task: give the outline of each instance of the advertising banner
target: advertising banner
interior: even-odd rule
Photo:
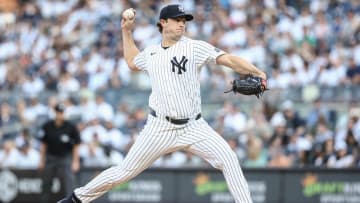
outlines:
[[[176,203],[175,199],[177,191],[176,187],[175,172],[161,171],[162,172],[150,171],[146,171],[130,181],[120,185],[118,185],[107,193],[105,194],[94,202],[101,203],[114,203],[118,202],[135,203]],[[81,173],[81,177],[80,182],[83,184],[87,183],[96,173],[93,171],[86,171]]]
[[[360,170],[336,170],[332,169],[326,170],[291,170],[283,169],[273,170],[269,169],[251,170],[244,170],[244,171],[254,203],[360,203]],[[208,169],[199,170],[193,169],[180,170],[154,169],[148,169],[135,178],[123,184],[118,185],[95,201],[95,203],[232,203],[235,201],[229,191],[224,177],[220,171]],[[41,189],[42,181],[40,172],[29,170],[0,170],[0,203],[39,203],[42,193]],[[55,202],[65,195],[61,179],[56,178],[53,182],[51,202]],[[79,185],[85,185],[91,179],[100,173],[102,170],[87,169],[79,172]]]
[[[178,196],[179,202],[200,203],[233,203],[234,200],[228,189],[226,182],[223,175],[218,171],[201,171],[195,173],[191,172],[179,174],[179,182],[178,182],[180,190]],[[253,172],[255,173],[247,172],[246,176],[251,194],[254,203],[279,203],[280,181],[280,175],[276,173],[263,173]]]
[[[5,203],[11,203],[9,202],[18,203],[25,203],[40,202],[42,191],[42,183],[41,174],[36,171],[30,170],[18,170],[14,171],[6,170],[0,170],[0,202]],[[54,178],[52,188],[51,202],[55,202],[63,197],[64,192],[61,186],[60,178]]]
[[[301,203],[305,202],[308,203],[360,203],[360,176],[359,172],[353,171],[324,171],[307,171],[289,172],[285,174],[284,179],[284,188],[286,192],[284,194],[284,202]]]

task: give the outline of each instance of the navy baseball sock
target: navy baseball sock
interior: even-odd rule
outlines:
[[[57,202],[58,203],[81,203],[81,202],[76,196],[73,192],[72,195],[69,196]]]

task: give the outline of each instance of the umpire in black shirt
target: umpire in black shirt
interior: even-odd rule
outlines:
[[[43,193],[42,198],[42,203],[50,203],[50,198],[53,178],[61,173],[65,179],[64,184],[66,193],[71,195],[74,185],[75,177],[74,173],[78,171],[80,167],[80,163],[78,149],[80,142],[80,136],[77,127],[69,121],[65,120],[64,114],[65,108],[62,103],[56,105],[54,109],[56,114],[55,119],[47,122],[43,125],[40,132],[41,142],[41,149],[40,147],[41,159],[39,168],[42,172],[43,182],[42,188]]]

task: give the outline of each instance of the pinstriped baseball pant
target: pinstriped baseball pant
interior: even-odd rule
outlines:
[[[87,203],[97,198],[117,185],[128,181],[136,176],[151,165],[156,159],[165,154],[181,149],[191,152],[201,157],[207,161],[214,167],[222,171],[226,180],[229,189],[234,198],[236,203],[252,203],[247,183],[244,177],[236,155],[224,139],[209,126],[206,121],[202,118],[198,120],[190,120],[186,125],[174,125],[163,119],[154,117],[149,115],[147,123],[144,128],[140,133],[124,160],[120,165],[109,168],[98,175],[86,185],[75,190],[75,194],[83,203]]]

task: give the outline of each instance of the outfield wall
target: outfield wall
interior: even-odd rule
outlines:
[[[305,170],[301,169],[290,170],[284,169],[246,169],[244,172],[249,184],[254,203],[360,203],[360,169],[348,169],[344,170],[326,169],[309,169]],[[233,203],[233,199],[228,191],[225,180],[220,172],[212,169],[149,169],[134,179],[122,185],[117,186],[96,201],[98,203],[216,203]],[[39,202],[41,194],[41,186],[42,182],[38,171],[24,170],[0,170],[0,202],[28,203]],[[77,176],[80,184],[84,184],[91,178],[100,172],[102,169],[87,169],[79,172]],[[64,191],[61,178],[56,178],[52,188],[53,194],[53,198],[51,202],[55,202],[64,195]]]

